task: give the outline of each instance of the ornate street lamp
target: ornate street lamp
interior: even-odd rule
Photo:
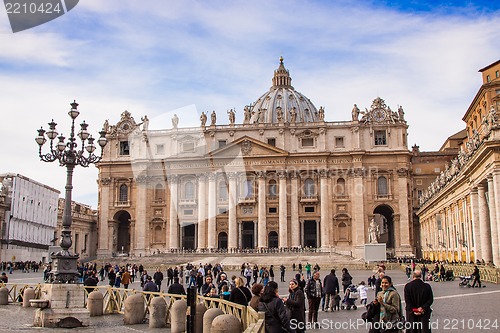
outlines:
[[[78,165],[83,167],[87,167],[100,161],[102,157],[103,151],[107,143],[106,132],[103,130],[99,132],[100,136],[97,142],[101,148],[101,152],[99,156],[94,154],[96,147],[94,143],[95,139],[90,134],[87,130],[88,125],[83,121],[80,125],[81,129],[75,138],[75,121],[80,112],[77,109],[79,104],[75,101],[69,105],[72,107],[68,113],[72,120],[70,136],[66,142],[64,136],[56,131],[56,123],[52,120],[49,124],[49,130],[45,131],[42,127],[38,131],[38,135],[35,140],[39,146],[39,156],[41,161],[48,162],[58,161],[61,166],[65,166],[67,171],[67,176],[65,190],[65,203],[62,222],[62,228],[60,246],[62,250],[52,255],[53,267],[51,274],[54,283],[77,283],[79,276],[77,266],[78,254],[72,255],[69,250],[72,244],[71,232],[70,228],[72,223],[71,205],[72,201],[72,183],[73,169]],[[47,154],[42,153],[42,147],[47,140],[46,137],[50,140],[50,150]],[[79,149],[78,147],[78,137],[81,141]],[[55,142],[56,137],[58,141]]]

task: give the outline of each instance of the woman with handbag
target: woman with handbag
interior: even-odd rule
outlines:
[[[276,282],[270,281],[265,287],[259,303],[258,310],[265,312],[265,333],[274,333],[293,332],[290,327],[290,321],[285,306],[278,293],[278,286]]]
[[[295,333],[304,333],[306,325],[305,318],[305,297],[303,292],[301,289],[297,280],[294,279],[289,282],[289,297],[284,299],[285,305],[289,308],[290,312],[290,323],[292,328],[295,328]]]
[[[404,318],[402,314],[402,307],[401,298],[399,294],[393,286],[392,279],[388,276],[384,276],[381,280],[381,286],[382,290],[377,295],[377,301],[380,306],[380,332],[403,332],[404,324]]]

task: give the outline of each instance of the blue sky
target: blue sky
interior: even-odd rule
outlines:
[[[370,107],[372,100],[380,95],[393,110],[403,105],[409,126],[409,144],[419,144],[421,150],[437,150],[447,137],[465,127],[461,119],[481,84],[479,69],[499,59],[500,5],[492,1],[185,1],[82,0],[73,10],[57,19],[32,29],[12,34],[5,10],[0,9],[0,106],[4,121],[0,123],[0,137],[4,143],[0,172],[19,173],[64,191],[65,171],[54,163],[39,162],[34,139],[37,128],[54,118],[63,134],[70,127],[67,113],[71,100],[76,99],[80,104],[80,120],[86,120],[91,131],[99,130],[106,118],[114,125],[124,110],[130,111],[137,121],[145,114],[151,119],[150,129],[169,127],[172,114],[178,113],[181,126],[198,125],[198,113],[216,110],[222,123],[227,109],[236,108],[237,120],[241,121],[243,107],[253,102],[270,87],[272,75],[281,54],[293,80],[292,84],[318,107],[325,106],[327,121],[349,120],[353,103],[361,108]],[[97,206],[96,168],[75,170],[74,200]]]

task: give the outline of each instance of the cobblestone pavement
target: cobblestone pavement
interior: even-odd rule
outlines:
[[[433,307],[433,332],[485,332],[500,331],[500,321],[498,309],[500,305],[500,285],[486,283],[486,288],[464,288],[458,287],[458,279],[453,282],[430,282],[434,292],[435,299]],[[320,309],[319,318],[322,328],[306,330],[310,332],[367,332],[368,330],[360,320],[361,314],[365,311],[361,305],[357,310],[343,310],[336,312],[323,312]],[[20,305],[11,304],[7,306],[0,306],[0,333],[7,332],[26,332],[47,331],[51,329],[32,327],[35,309],[23,309]],[[149,329],[147,323],[138,325],[128,326],[123,325],[123,315],[109,315],[101,317],[92,317],[90,327],[74,329],[57,329],[57,332],[101,332],[112,327],[120,326],[120,332],[164,332],[169,330],[163,329]],[[9,278],[11,283],[35,283],[42,282],[42,273],[26,273],[14,272]],[[387,273],[392,277],[397,290],[401,293],[407,280],[404,272],[394,270]],[[280,282],[279,271],[275,279],[279,285],[279,292],[282,296],[287,294],[288,282],[296,273],[288,269],[285,277],[286,282]],[[353,277],[353,282],[358,283],[362,280],[366,281],[371,272],[367,271],[356,270],[350,272]],[[323,267],[321,271],[321,278],[328,273],[330,268]],[[374,298],[374,291],[369,291],[368,302]],[[140,289],[138,282],[132,284],[131,288]],[[342,267],[336,267],[338,277]],[[240,273],[229,271],[229,276]],[[99,285],[106,285],[106,280]],[[166,289],[165,284],[161,289]]]

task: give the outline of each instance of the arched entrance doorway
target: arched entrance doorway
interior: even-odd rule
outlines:
[[[182,248],[185,249],[194,250],[195,248],[195,230],[196,232],[195,224],[191,224],[182,227]]]
[[[303,246],[306,247],[311,247],[316,248],[318,243],[317,240],[317,224],[315,220],[305,220],[303,224],[304,235],[304,239]]]
[[[112,251],[119,253],[130,253],[131,246],[130,245],[131,240],[130,235],[130,223],[131,215],[126,211],[120,211],[115,214],[114,220],[118,222],[118,227],[116,231],[116,235],[113,234],[113,247]],[[115,235],[116,237],[116,242],[115,239]]]
[[[395,242],[395,232],[393,216],[394,212],[390,206],[384,205],[380,205],[375,208],[374,212],[374,220],[378,223],[380,232],[379,243],[386,243],[386,245],[388,252],[394,254]]]
[[[245,249],[252,249],[254,248],[255,240],[255,233],[254,235],[255,226],[254,222],[250,221],[245,221],[247,222],[242,222],[242,248]]]
[[[268,235],[268,247],[271,248],[278,248],[279,244],[278,239],[278,233],[275,231],[271,231]]]
[[[218,248],[221,249],[227,249],[228,247],[228,237],[226,232],[220,232],[218,236]]]

